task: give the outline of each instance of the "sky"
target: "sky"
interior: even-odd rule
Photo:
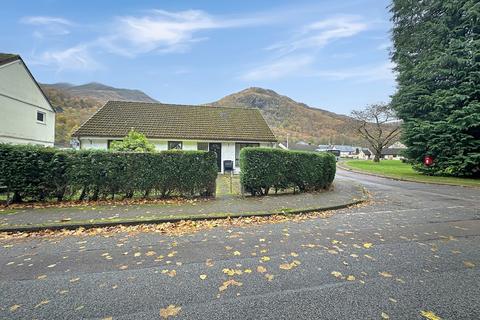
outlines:
[[[215,101],[226,95],[251,87],[267,88],[312,106],[343,114],[372,103],[388,102],[395,89],[395,78],[389,57],[390,41],[389,1],[379,0],[255,1],[251,0],[233,1],[93,1],[45,0],[19,1],[3,2],[0,14],[0,52],[20,54],[38,81],[44,83],[67,82],[74,84],[99,82],[116,87],[142,90],[153,98],[165,103],[200,104]]]

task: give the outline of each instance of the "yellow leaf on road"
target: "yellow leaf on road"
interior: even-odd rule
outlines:
[[[350,275],[346,278],[348,281],[355,281],[356,278],[354,277],[356,276]]]
[[[270,257],[266,256],[262,256],[264,257],[261,257],[261,261],[265,262],[270,261]]]
[[[387,272],[379,272],[380,275],[387,278],[391,278],[392,276],[393,275]]]
[[[234,250],[233,255],[238,256],[242,254],[238,251],[235,251]]]
[[[339,278],[343,277],[342,276],[341,272],[336,271],[332,271],[331,274],[336,277]]]
[[[40,306],[48,304],[50,301],[48,300],[44,300],[42,301],[35,306],[35,308],[40,307]]]
[[[207,277],[207,275],[203,274],[199,276],[201,278],[199,279],[205,280]]]
[[[176,316],[179,312],[181,309],[181,307],[175,307],[174,305],[170,305],[166,308],[160,309],[160,315],[161,317],[167,319],[165,318]]]
[[[237,286],[242,286],[242,283],[240,282],[235,281],[234,279],[231,279],[226,281],[222,284],[223,285],[219,287],[219,291],[221,292],[227,289],[228,287],[232,285]]]
[[[262,273],[266,272],[267,270],[266,268],[262,266],[258,266],[257,268],[257,272]]]
[[[373,244],[371,243],[367,243],[369,242],[363,244],[364,249],[365,248],[369,248],[373,246]]]
[[[20,309],[20,305],[16,304],[14,305],[13,305],[8,309],[12,312],[13,312],[17,310],[19,307]]]
[[[384,312],[382,312],[381,315],[382,319],[387,319],[385,320],[390,319],[389,315]]]
[[[465,261],[463,262],[466,267],[469,268],[474,268],[475,266],[475,264],[473,262],[469,261]]]
[[[422,310],[420,313],[423,317],[429,320],[441,320],[441,318],[431,311],[426,311]]]

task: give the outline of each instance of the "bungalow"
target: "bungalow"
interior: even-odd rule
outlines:
[[[390,147],[388,148],[384,148],[381,153],[381,157],[382,159],[391,160],[400,160],[404,159],[404,156],[402,154],[404,150],[405,152],[405,148],[394,148]]]
[[[179,105],[156,103],[116,101],[109,101],[80,127],[73,135],[78,140],[80,149],[108,149],[112,141],[121,140],[132,128],[143,133],[155,145],[157,150],[168,150],[172,149],[187,150],[200,150],[216,152],[219,171],[223,173],[225,166],[232,165],[235,173],[239,173],[239,153],[242,148],[259,146],[268,147],[275,147],[277,140],[258,109],[250,108]]]
[[[23,144],[33,144],[47,146],[53,146],[55,135],[55,111],[47,98],[22,59],[19,55],[13,54],[0,53],[0,115],[0,143]]]

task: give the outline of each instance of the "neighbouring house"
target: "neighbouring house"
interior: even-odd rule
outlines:
[[[48,146],[54,146],[55,130],[55,111],[47,98],[20,56],[15,54],[0,53],[0,143],[25,144],[32,144]]]
[[[359,148],[358,159],[364,160],[368,160],[370,159],[372,155],[371,151],[367,148]]]
[[[156,103],[114,101],[109,101],[80,127],[73,135],[78,140],[80,149],[109,149],[111,141],[120,140],[132,129],[145,134],[151,143],[155,144],[157,150],[168,150],[173,149],[214,151],[217,155],[217,162],[219,169],[223,174],[225,165],[232,164],[235,173],[239,173],[239,154],[241,149],[245,147],[275,147],[277,140],[258,109],[250,108],[179,105]]]
[[[404,148],[394,148],[390,147],[388,148],[384,148],[381,153],[381,157],[382,159],[391,160],[399,160],[404,159],[404,156],[402,154],[402,152],[406,149]]]
[[[318,146],[313,144],[302,141],[297,142],[293,143],[288,143],[288,148],[286,141],[285,141],[278,144],[279,147],[284,149],[298,151],[307,151],[314,152],[318,151]]]

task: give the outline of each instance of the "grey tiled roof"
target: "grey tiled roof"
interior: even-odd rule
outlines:
[[[251,141],[275,142],[276,138],[269,127],[258,109],[248,108],[200,106],[177,105],[157,103],[115,101],[108,101],[104,106],[80,127],[73,135],[79,137],[124,137],[132,128],[144,134],[149,138],[206,140]]]

